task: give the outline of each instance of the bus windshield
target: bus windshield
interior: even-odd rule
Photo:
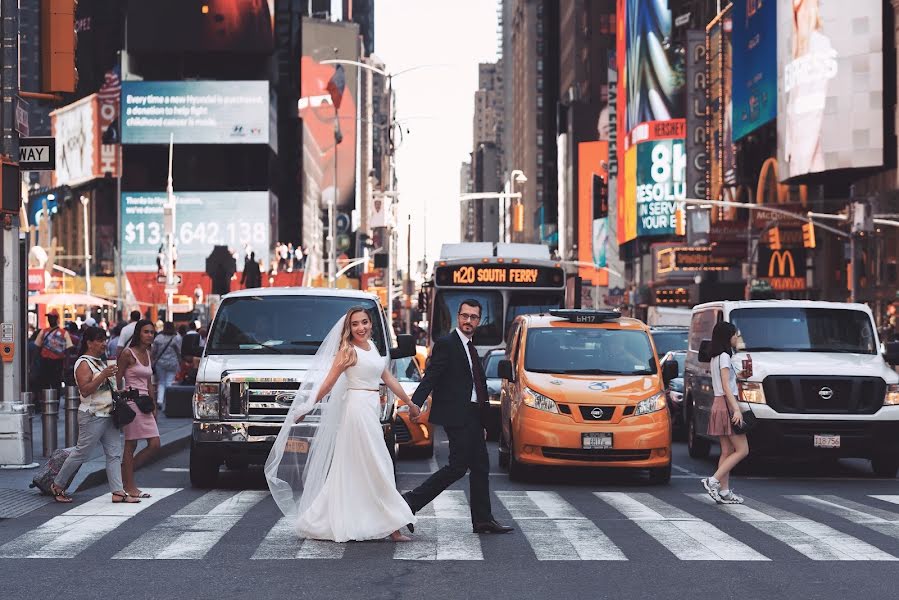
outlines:
[[[506,331],[517,316],[527,314],[536,314],[546,312],[551,309],[563,308],[564,296],[563,291],[532,292],[513,291],[509,295],[508,305],[505,319]]]
[[[436,339],[449,333],[457,326],[457,317],[462,300],[473,299],[478,301],[482,307],[481,319],[473,337],[474,345],[496,345],[502,343],[503,329],[503,301],[501,293],[497,291],[471,290],[452,290],[446,289],[437,291],[434,306],[432,336]]]

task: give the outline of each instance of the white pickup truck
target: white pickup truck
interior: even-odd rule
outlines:
[[[415,353],[414,337],[405,335],[397,336],[397,347],[391,347],[384,314],[376,296],[359,291],[312,288],[262,288],[238,291],[224,296],[211,328],[199,367],[193,402],[193,427],[190,452],[190,478],[193,486],[214,487],[222,463],[234,470],[253,464],[263,464],[282,425],[297,389],[312,358],[332,326],[351,307],[359,305],[367,308],[373,323],[373,342],[382,356],[394,358],[411,356]],[[396,457],[396,443],[393,435],[394,397],[382,384],[383,408],[380,416],[386,444],[392,456]]]

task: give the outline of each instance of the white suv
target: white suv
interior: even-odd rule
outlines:
[[[873,316],[867,305],[829,302],[767,300],[711,302],[693,308],[685,370],[684,418],[687,424],[690,456],[708,456],[711,438],[706,434],[713,397],[707,351],[714,326],[723,319],[734,324],[742,336],[733,362],[739,370],[748,353],[752,357],[753,374],[738,384],[742,410],[751,409],[758,419],[758,425],[749,435],[752,455],[775,456],[825,456],[869,458],[877,475],[894,477],[899,469],[899,376],[890,365],[899,362],[894,350],[882,355]]]

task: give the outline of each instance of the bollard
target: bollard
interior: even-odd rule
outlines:
[[[66,387],[65,404],[65,446],[68,448],[76,446],[79,432],[78,415],[80,404],[80,396],[78,388],[75,385]]]
[[[42,391],[43,397],[42,433],[43,449],[43,455],[48,457],[58,448],[58,434],[57,430],[59,406],[58,393],[57,389],[45,389]]]
[[[33,423],[32,419],[34,414],[34,392],[21,392],[20,399],[21,409],[25,416],[23,423],[23,435],[26,441],[26,454],[27,462],[30,463],[33,459]]]

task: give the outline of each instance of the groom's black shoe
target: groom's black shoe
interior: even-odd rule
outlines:
[[[410,533],[414,533],[414,524],[408,522],[407,527]],[[410,507],[411,510],[411,505],[406,495],[402,493],[402,497]],[[414,510],[413,513],[414,515]]]
[[[498,534],[514,532],[514,528],[500,524],[494,520],[473,524],[473,532],[479,534],[486,534],[493,533]]]

